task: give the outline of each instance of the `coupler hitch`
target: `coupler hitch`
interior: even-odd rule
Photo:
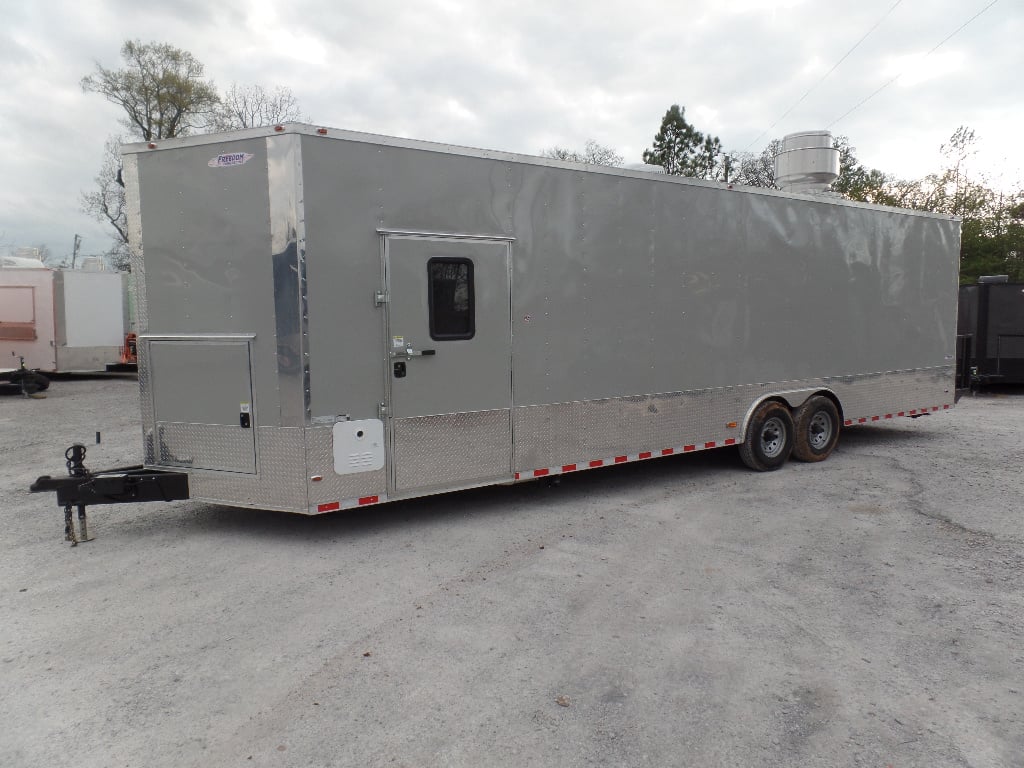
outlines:
[[[142,465],[92,472],[84,465],[86,450],[84,445],[76,443],[64,451],[69,477],[40,476],[30,487],[31,492],[56,491],[58,505],[64,507],[65,539],[75,546],[80,542],[93,540],[88,531],[87,505],[181,500],[189,498],[188,475],[181,472],[147,469]],[[78,530],[76,533],[73,511],[77,506]]]

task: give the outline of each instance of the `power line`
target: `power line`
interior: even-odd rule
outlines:
[[[858,109],[883,90],[900,78],[904,72],[900,72],[869,95],[856,104],[845,113],[828,124],[827,128],[830,128]],[[925,54],[922,60],[925,59],[954,36],[960,32],[972,22],[996,4],[1000,0],[992,0],[990,3],[948,35]]]
[[[805,100],[808,95],[814,90],[852,54],[877,27],[904,1],[897,0],[841,58],[790,107],[766,129],[751,142],[743,151],[746,151],[771,130]]]

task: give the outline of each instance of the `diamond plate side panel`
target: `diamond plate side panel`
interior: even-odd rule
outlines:
[[[138,380],[140,391],[140,400],[141,422],[143,434],[143,443],[144,463],[150,465],[156,463],[156,457],[153,425],[155,419],[152,389],[152,378],[150,374],[148,344],[140,342],[137,346],[137,362]]]
[[[827,379],[812,379],[745,386],[520,407],[514,409],[515,471],[564,465],[619,455],[691,445],[703,447],[708,443],[722,445],[728,440],[742,441],[742,428],[753,405],[767,396],[798,390],[831,390],[839,399],[845,418],[870,417],[953,402],[953,366]],[[737,429],[726,426],[735,421]]]
[[[396,489],[400,491],[508,478],[511,471],[510,409],[496,409],[485,411],[396,419],[393,424],[393,459]]]
[[[741,422],[752,393],[734,388],[613,398],[540,406],[519,407],[515,410],[516,470],[520,471],[670,447],[739,438],[739,429],[725,427],[728,422]]]
[[[255,430],[259,447],[259,472],[254,475],[236,473],[195,470],[190,472],[189,483],[192,498],[235,506],[303,513],[308,513],[304,436],[304,428],[260,427]]]
[[[158,422],[156,426],[157,442],[157,462],[167,466],[188,467],[231,472],[256,473],[255,447],[253,430],[224,425]]]
[[[373,495],[384,496],[387,492],[387,467],[377,470],[338,476],[334,471],[332,427],[317,427],[306,429],[306,445],[308,474],[323,477],[321,481],[308,483],[309,505]]]
[[[874,374],[823,380],[839,397],[843,406],[844,418],[853,419],[928,407],[952,402],[955,386],[953,365],[934,368]]]

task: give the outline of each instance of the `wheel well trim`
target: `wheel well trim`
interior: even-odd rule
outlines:
[[[820,395],[827,397],[833,401],[839,414],[839,424],[843,423],[843,410],[841,402],[833,390],[827,387],[819,387],[817,388],[805,388],[794,390],[784,390],[766,393],[752,402],[743,418],[741,426],[741,435],[744,442],[747,438],[747,434],[754,412],[766,402],[771,401],[782,403],[788,407],[792,413],[812,397]]]

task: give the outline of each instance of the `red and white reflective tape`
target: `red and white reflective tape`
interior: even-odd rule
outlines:
[[[345,509],[349,509],[376,504],[387,500],[387,497],[383,495],[372,495],[351,499],[322,503],[318,504],[315,508],[315,513],[326,513]],[[312,508],[310,512],[314,512]]]
[[[951,404],[945,404],[940,406],[934,406],[917,409],[912,409],[908,411],[901,411],[894,413],[887,413],[883,415],[875,415],[867,417],[860,417],[844,420],[844,425],[849,426],[899,417],[918,415],[943,410],[947,410],[951,408]]]
[[[737,444],[736,438],[728,438],[721,442],[711,441],[636,453],[615,456],[552,467],[541,468],[514,473],[515,482],[547,476],[564,474],[595,468],[651,459],[657,457],[688,453]],[[387,495],[373,495],[350,499],[321,503],[309,511],[316,513],[324,513],[376,504],[387,501]],[[864,423],[951,409],[950,403],[939,406],[934,406],[893,413],[848,419],[844,421],[845,427]]]
[[[701,444],[694,444],[671,448],[665,448],[655,451],[648,451],[580,462],[560,466],[535,469],[521,472],[516,472],[514,477],[516,481],[533,479],[546,476],[563,474],[606,466],[645,460],[657,457],[692,452],[709,449],[721,446],[731,446],[737,443],[736,438],[728,438],[720,443],[715,441],[708,441]]]

